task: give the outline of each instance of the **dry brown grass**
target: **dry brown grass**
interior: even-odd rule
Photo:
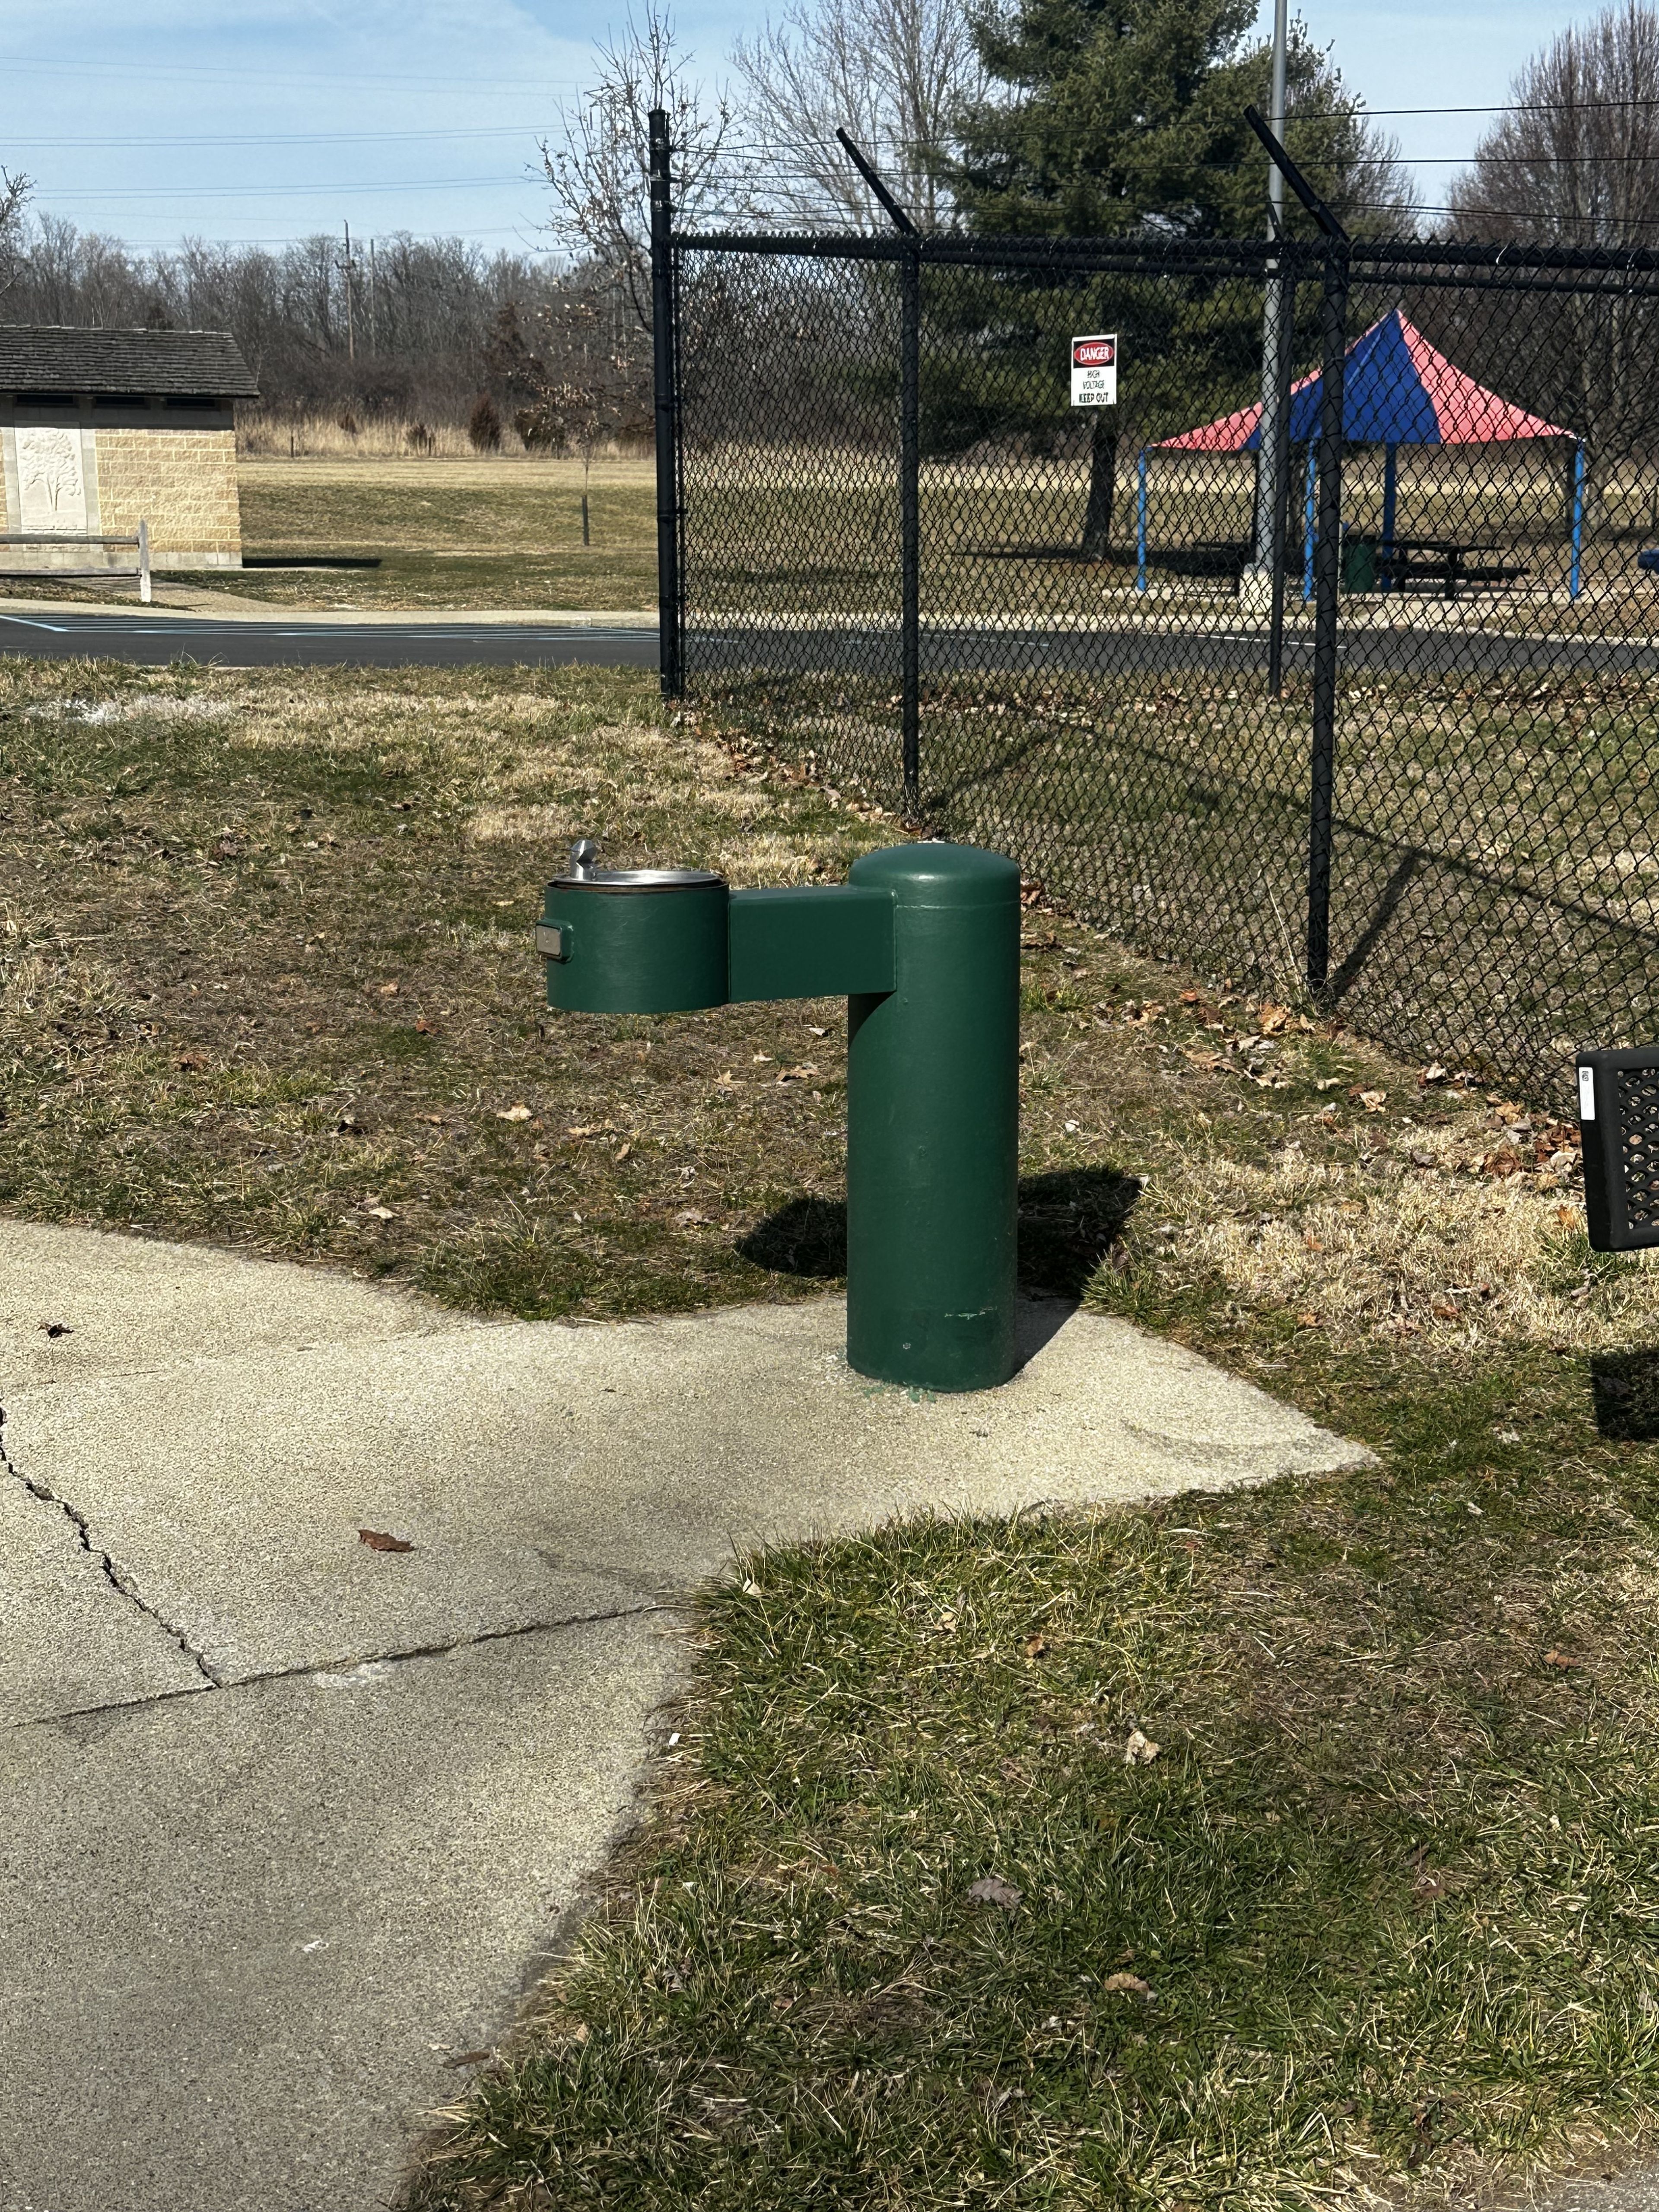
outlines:
[[[244,457],[304,459],[321,457],[422,462],[441,460],[489,465],[526,462],[545,466],[544,458],[526,449],[509,423],[504,423],[501,450],[480,454],[471,445],[465,423],[404,415],[372,415],[345,409],[295,416],[251,407],[238,413],[237,450]],[[418,428],[427,432],[431,445],[411,443],[411,434]],[[605,459],[614,459],[618,449],[608,448]],[[347,428],[347,418],[355,420],[356,428]]]

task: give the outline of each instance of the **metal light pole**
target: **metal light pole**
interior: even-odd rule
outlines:
[[[1259,569],[1270,572],[1274,553],[1275,517],[1282,503],[1283,489],[1279,478],[1283,453],[1282,421],[1285,382],[1281,355],[1290,338],[1285,285],[1276,258],[1267,268],[1264,313],[1262,365],[1262,410],[1260,430],[1254,536],[1255,562]],[[1284,140],[1289,0],[1276,0],[1268,126],[1277,139]],[[1276,240],[1283,235],[1285,181],[1276,162],[1269,162],[1269,238]]]

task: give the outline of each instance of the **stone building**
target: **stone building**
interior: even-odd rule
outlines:
[[[242,554],[235,460],[234,401],[257,396],[257,386],[231,336],[222,332],[0,325],[0,460],[3,465],[5,532],[132,536],[141,520],[149,524],[153,562],[162,569],[240,566]],[[18,546],[0,547],[0,568],[131,568],[131,550]]]

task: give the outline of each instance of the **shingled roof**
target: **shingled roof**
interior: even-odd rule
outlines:
[[[222,397],[258,397],[258,386],[230,333],[219,331],[0,325],[0,391],[45,391],[211,394]]]

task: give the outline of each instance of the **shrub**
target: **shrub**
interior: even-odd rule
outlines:
[[[416,422],[410,427],[407,435],[409,447],[416,454],[428,455],[434,450],[436,441],[434,432],[422,422]]]
[[[479,453],[494,453],[500,449],[502,435],[501,419],[493,399],[487,392],[479,396],[472,410],[467,426],[468,438],[474,450]]]
[[[356,416],[348,409],[342,411],[337,419],[337,427],[348,436],[355,439],[358,435],[360,428]]]
[[[514,416],[514,425],[526,449],[533,453],[550,453],[560,441],[559,423],[545,406],[538,404],[519,410]]]

